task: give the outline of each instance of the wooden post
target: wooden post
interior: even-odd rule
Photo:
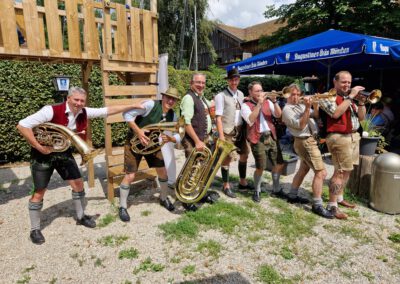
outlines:
[[[92,63],[88,62],[86,62],[81,65],[82,75],[82,86],[85,90],[87,94],[87,105],[89,105],[90,98],[89,93],[89,79],[92,68]],[[93,159],[90,159],[87,165],[88,173],[88,182],[89,188],[93,188],[94,186],[94,164]],[[91,127],[91,123],[92,122],[88,121],[87,134],[87,142],[90,147],[93,147],[91,133],[92,135]]]
[[[150,11],[156,13],[157,13],[157,0],[150,0]]]
[[[348,186],[351,192],[355,195],[364,199],[369,199],[369,195],[371,183],[372,161],[373,162],[376,156],[368,156],[360,155],[359,161],[359,165],[355,166],[350,176]]]

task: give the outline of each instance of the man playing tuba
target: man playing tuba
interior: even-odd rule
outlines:
[[[56,125],[61,125],[78,132],[83,139],[86,139],[87,120],[92,118],[103,117],[125,111],[134,108],[140,107],[140,105],[135,104],[127,106],[112,106],[101,108],[93,108],[85,107],[86,101],[86,91],[79,87],[73,87],[69,90],[66,102],[59,104],[45,106],[37,112],[20,121],[17,128],[32,147],[31,154],[31,168],[34,191],[28,205],[31,224],[30,238],[34,244],[41,244],[46,241],[40,229],[40,212],[43,206],[43,198],[54,169],[59,173],[63,180],[67,180],[72,189],[72,197],[77,216],[77,225],[82,225],[93,229],[96,225],[95,221],[84,213],[85,195],[83,183],[79,169],[75,160],[72,154],[73,150],[70,148],[63,152],[53,152],[53,147],[41,145],[35,137],[32,128],[37,126],[46,122],[51,122]]]
[[[160,204],[168,210],[173,211],[175,207],[167,196],[168,190],[168,178],[162,153],[160,148],[154,152],[144,155],[145,150],[133,151],[131,141],[135,134],[139,143],[146,148],[151,142],[149,136],[149,130],[145,129],[147,126],[161,122],[169,122],[176,121],[176,117],[174,113],[173,108],[179,98],[179,94],[177,89],[171,87],[164,93],[162,93],[162,100],[151,100],[143,102],[140,107],[124,113],[124,118],[128,123],[131,129],[128,134],[128,138],[125,145],[124,154],[124,166],[125,176],[120,185],[120,199],[119,216],[122,221],[127,222],[131,220],[127,208],[127,200],[130,189],[130,185],[134,180],[142,157],[145,158],[150,168],[154,167],[156,169],[161,189],[160,196]],[[171,137],[162,133],[161,138],[165,143],[169,142],[180,143],[180,137],[178,133]]]

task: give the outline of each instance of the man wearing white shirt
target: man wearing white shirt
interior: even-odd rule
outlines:
[[[249,185],[246,180],[247,160],[249,152],[249,147],[245,137],[244,131],[246,126],[244,125],[240,112],[241,106],[243,103],[244,95],[238,88],[240,80],[239,72],[235,69],[231,69],[226,76],[228,86],[221,92],[215,96],[215,107],[216,123],[219,139],[223,141],[227,141],[235,144],[238,148],[238,152],[240,156],[238,167],[240,179],[238,187],[240,189],[255,189]],[[234,150],[223,162],[221,166],[221,172],[223,183],[223,192],[228,196],[232,198],[236,197],[235,193],[232,190],[229,181],[229,168],[230,162],[237,156]]]
[[[85,107],[86,101],[86,93],[84,89],[77,87],[73,87],[68,91],[67,101],[60,104],[46,106],[37,112],[20,121],[17,128],[27,141],[32,147],[31,154],[31,169],[34,188],[34,192],[29,202],[29,214],[31,222],[31,230],[30,237],[33,243],[37,244],[41,244],[45,242],[45,238],[41,232],[40,223],[40,212],[43,206],[43,198],[54,169],[59,173],[63,180],[67,180],[72,189],[72,197],[77,216],[77,225],[82,225],[93,229],[96,225],[95,221],[84,213],[85,195],[83,181],[78,167],[75,160],[72,155],[73,150],[70,148],[64,152],[53,152],[53,148],[39,144],[34,135],[32,128],[46,122],[50,122],[64,126],[78,133],[85,140],[88,119],[100,117],[104,117],[131,109],[140,106],[136,104],[125,106],[113,106],[101,108],[91,108]]]
[[[278,196],[285,197],[283,191],[280,187],[279,180],[284,165],[281,151],[272,119],[273,116],[277,118],[281,117],[281,109],[276,99],[272,100],[266,99],[261,83],[257,81],[253,81],[248,85],[249,99],[242,105],[241,112],[242,117],[247,123],[247,138],[250,143],[251,148],[256,164],[256,169],[254,173],[254,181],[255,191],[253,197],[253,202],[260,202],[260,198],[261,184],[263,171],[266,167],[267,159],[271,160],[273,166],[271,174],[273,181],[273,195]]]
[[[168,191],[168,177],[164,162],[163,156],[161,150],[146,155],[135,153],[131,150],[131,146],[130,141],[135,133],[142,145],[147,146],[150,140],[145,126],[163,121],[168,122],[176,121],[177,119],[173,110],[175,104],[179,98],[179,94],[177,89],[170,87],[166,92],[162,93],[162,100],[156,100],[146,101],[142,103],[140,108],[131,110],[123,114],[124,118],[128,123],[131,129],[126,140],[124,152],[124,166],[125,176],[120,185],[120,199],[119,216],[122,221],[127,222],[131,220],[127,208],[127,200],[130,189],[130,185],[134,180],[143,156],[145,158],[149,167],[156,169],[160,186],[160,204],[168,210],[173,211],[175,207],[169,199],[167,195]],[[165,143],[171,142],[176,143],[180,143],[180,136],[176,133],[173,137],[163,134],[160,136]]]

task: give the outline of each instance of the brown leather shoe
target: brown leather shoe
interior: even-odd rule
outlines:
[[[352,203],[350,203],[347,201],[345,200],[340,201],[342,202],[338,202],[338,204],[348,208],[351,208],[352,209],[356,207],[356,205]]]
[[[334,206],[333,206],[328,210],[336,217],[334,218],[341,219],[347,219],[348,217],[348,215],[340,211],[338,207]]]

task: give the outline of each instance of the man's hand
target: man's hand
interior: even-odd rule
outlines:
[[[53,147],[49,146],[45,146],[41,145],[38,147],[36,147],[36,151],[37,150],[41,153],[45,155],[47,155],[53,152]]]
[[[132,104],[132,107],[135,109],[145,109],[145,108],[142,104],[142,102],[136,102]]]
[[[312,98],[307,96],[306,95],[303,99],[304,104],[306,108],[310,109],[312,104]]]
[[[162,140],[163,144],[170,142],[174,142],[175,144],[176,140],[172,137],[171,136],[164,134],[162,134],[160,135]]]
[[[203,151],[204,150],[206,146],[205,146],[204,142],[200,141],[196,143],[195,142],[195,146],[196,150],[201,151]]]
[[[142,145],[147,146],[149,142],[150,138],[145,134],[149,132],[149,130],[147,130],[139,129],[136,133],[137,137],[138,135],[139,141],[140,141]]]
[[[353,99],[357,96],[359,92],[364,90],[365,88],[361,86],[356,86],[352,88],[350,93],[349,96],[352,100]]]

